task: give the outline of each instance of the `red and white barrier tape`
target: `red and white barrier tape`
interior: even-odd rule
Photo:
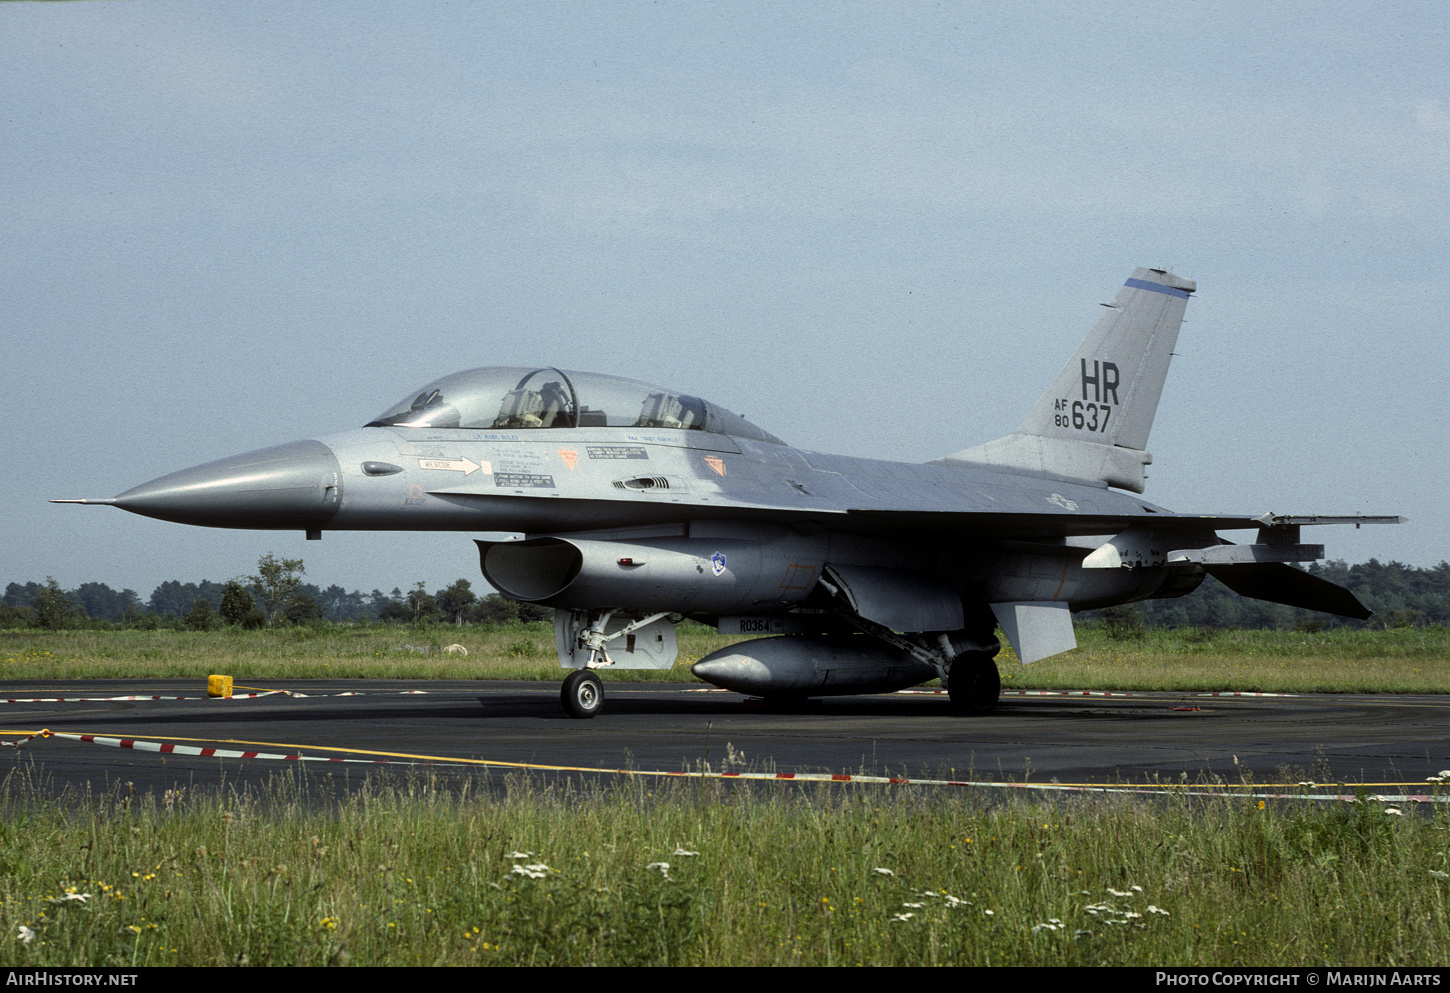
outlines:
[[[274,690],[234,694],[230,697],[210,697],[204,694],[197,696],[160,696],[128,695],[104,697],[49,697],[0,699],[0,704],[25,703],[73,702],[117,702],[140,701],[180,701],[214,699],[238,699],[257,698],[275,695],[284,695],[305,698],[309,695],[285,690]]]
[[[285,761],[379,764],[420,764],[411,762],[391,762],[387,759],[371,759],[305,755],[300,753],[277,753],[175,744],[176,743],[53,731],[45,729],[12,743],[2,743],[16,747],[35,738],[56,738],[112,747],[159,753],[207,757]]]
[[[819,773],[685,772],[565,766],[393,753],[386,757],[352,758],[182,745],[166,742],[51,731],[46,729],[9,744],[17,746],[35,738],[57,738],[92,744],[166,754],[277,761],[345,763],[380,765],[441,765],[499,767],[527,770],[667,778],[784,782],[808,782],[962,787],[1048,792],[1207,797],[1241,799],[1358,802],[1358,795],[1338,793],[1292,793],[1259,791],[1229,792],[1243,787],[1213,788],[1205,785],[1140,787],[1079,784],[978,781]],[[1366,799],[1381,802],[1450,803],[1450,794],[1404,793],[1366,795]],[[1366,786],[1399,787],[1420,784],[1380,783]],[[363,750],[333,749],[367,755]]]
[[[340,697],[370,695],[427,695],[438,691],[407,690],[388,693],[345,691],[330,694],[320,693],[306,693],[293,690],[280,689],[242,693],[235,692],[227,696],[211,696],[207,694],[182,696],[138,695],[127,695],[103,697],[45,697],[0,699],[0,704],[12,704],[66,702],[190,701],[201,700],[255,699],[275,695],[282,695],[299,699],[332,696]],[[459,692],[476,693],[472,689]]]

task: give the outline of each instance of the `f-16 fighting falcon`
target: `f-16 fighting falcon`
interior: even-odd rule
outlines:
[[[1324,546],[1300,542],[1303,524],[1398,522],[1400,517],[1180,514],[1143,500],[1148,438],[1193,282],[1161,269],[1137,268],[1015,433],[919,465],[805,452],[704,398],[628,379],[552,368],[486,367],[449,375],[411,392],[364,427],[215,461],[155,479],[112,498],[55,501],[107,505],[167,521],[215,527],[304,530],[314,540],[327,530],[431,530],[521,533],[523,539],[477,542],[483,576],[506,598],[553,608],[565,711],[592,718],[603,704],[602,669],[668,669],[676,659],[675,625],[686,616],[750,638],[700,659],[691,671],[713,685],[782,701],[825,695],[889,692],[940,677],[956,710],[973,715],[991,711],[1000,696],[998,627],[1025,664],[1075,648],[1072,612],[1190,593],[1210,574],[1241,595],[1358,618],[1370,615],[1351,592],[1286,564],[1323,558]],[[1258,529],[1253,544],[1229,544],[1218,530]]]

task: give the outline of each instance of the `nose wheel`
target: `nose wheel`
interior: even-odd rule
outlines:
[[[603,701],[603,692],[602,681],[592,669],[579,669],[570,673],[563,682],[561,689],[561,702],[564,710],[569,716],[581,719],[592,718],[600,711]]]

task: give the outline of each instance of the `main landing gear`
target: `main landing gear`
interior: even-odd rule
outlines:
[[[977,715],[989,713],[996,707],[1000,696],[1001,684],[999,672],[992,656],[983,652],[966,652],[957,656],[951,664],[947,684],[948,691],[954,712],[964,715]]]

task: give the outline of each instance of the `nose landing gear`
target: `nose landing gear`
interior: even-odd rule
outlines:
[[[592,718],[600,711],[603,701],[603,691],[602,682],[597,674],[591,669],[580,669],[570,673],[563,682],[561,689],[561,703],[566,713],[575,718]]]

